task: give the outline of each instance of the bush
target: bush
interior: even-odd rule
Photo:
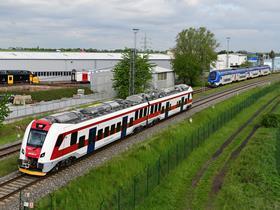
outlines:
[[[280,114],[267,114],[263,116],[261,123],[261,125],[268,128],[268,127],[272,127],[277,128],[275,127],[280,127]]]

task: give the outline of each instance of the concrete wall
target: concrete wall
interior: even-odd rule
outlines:
[[[156,89],[160,89],[174,86],[175,84],[175,73],[173,72],[166,72],[166,80],[159,80],[158,75],[158,73],[153,73],[152,75],[152,79],[151,86]]]

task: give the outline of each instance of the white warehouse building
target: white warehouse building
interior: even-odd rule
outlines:
[[[54,52],[0,52],[0,70],[28,70],[39,76],[41,81],[64,81],[71,80],[71,73],[73,69],[78,71],[85,70],[93,70],[112,69],[122,58],[122,53],[88,53],[84,52],[78,53]],[[158,66],[165,68],[171,69],[170,61],[171,57],[165,54],[150,54],[149,57],[150,61]]]
[[[227,64],[227,54],[219,54],[217,60],[215,64],[216,65],[211,68],[213,69],[225,69],[233,67],[237,67],[241,65],[243,63],[247,61],[247,55],[237,53],[233,53],[228,55],[228,67]]]
[[[88,70],[92,73],[90,77],[91,79],[91,86],[94,91],[104,91],[108,92],[112,91],[112,69],[122,58],[122,53],[95,53],[79,52],[81,53],[65,52],[0,52],[0,70],[27,70],[38,76],[41,82],[71,81],[71,74],[73,70],[79,71]],[[171,56],[166,54],[149,54],[149,61],[157,66],[153,70],[151,86],[159,89],[174,86],[175,80],[175,75],[171,68]]]

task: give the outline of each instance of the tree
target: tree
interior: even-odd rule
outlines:
[[[252,67],[254,65],[252,63],[247,60],[245,62],[240,65],[240,67],[246,67],[244,68],[248,67]]]
[[[3,95],[5,96],[0,96],[0,126],[2,123],[8,115],[10,112],[10,111],[7,105],[8,104],[9,96],[7,95]]]
[[[171,63],[173,69],[178,76],[180,81],[184,83],[189,83],[192,85],[196,85],[203,76],[203,71],[208,71],[211,65],[217,58],[217,54],[215,50],[219,45],[216,40],[213,33],[212,33],[204,27],[201,27],[197,29],[191,27],[191,28],[183,30],[177,35],[175,48],[173,50],[174,58]]]
[[[126,49],[124,53],[122,55],[122,60],[117,63],[113,70],[113,87],[114,89],[117,93],[118,97],[123,98],[127,97],[129,95],[130,79],[130,70],[132,65],[132,61],[133,57],[132,50],[128,49]],[[149,82],[152,78],[152,70],[153,64],[149,63],[148,57],[149,56],[144,54],[143,56],[136,54],[135,69],[135,81],[134,85],[135,89],[135,94],[143,92],[148,88],[149,84]]]

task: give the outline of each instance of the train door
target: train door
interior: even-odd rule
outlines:
[[[8,85],[12,85],[14,83],[13,79],[14,81],[13,75],[8,75]]]
[[[88,148],[87,153],[88,154],[93,152],[95,147],[96,133],[96,127],[89,130],[88,144]]]
[[[126,136],[127,128],[128,116],[125,116],[124,118],[123,116],[122,123],[121,138],[124,138]]]
[[[184,102],[185,98],[183,96],[181,99],[181,104],[180,111],[183,111],[184,104],[185,100]]]
[[[168,116],[168,114],[170,107],[169,109],[170,103],[171,102],[167,102],[166,104],[165,113],[165,118],[169,117]]]

